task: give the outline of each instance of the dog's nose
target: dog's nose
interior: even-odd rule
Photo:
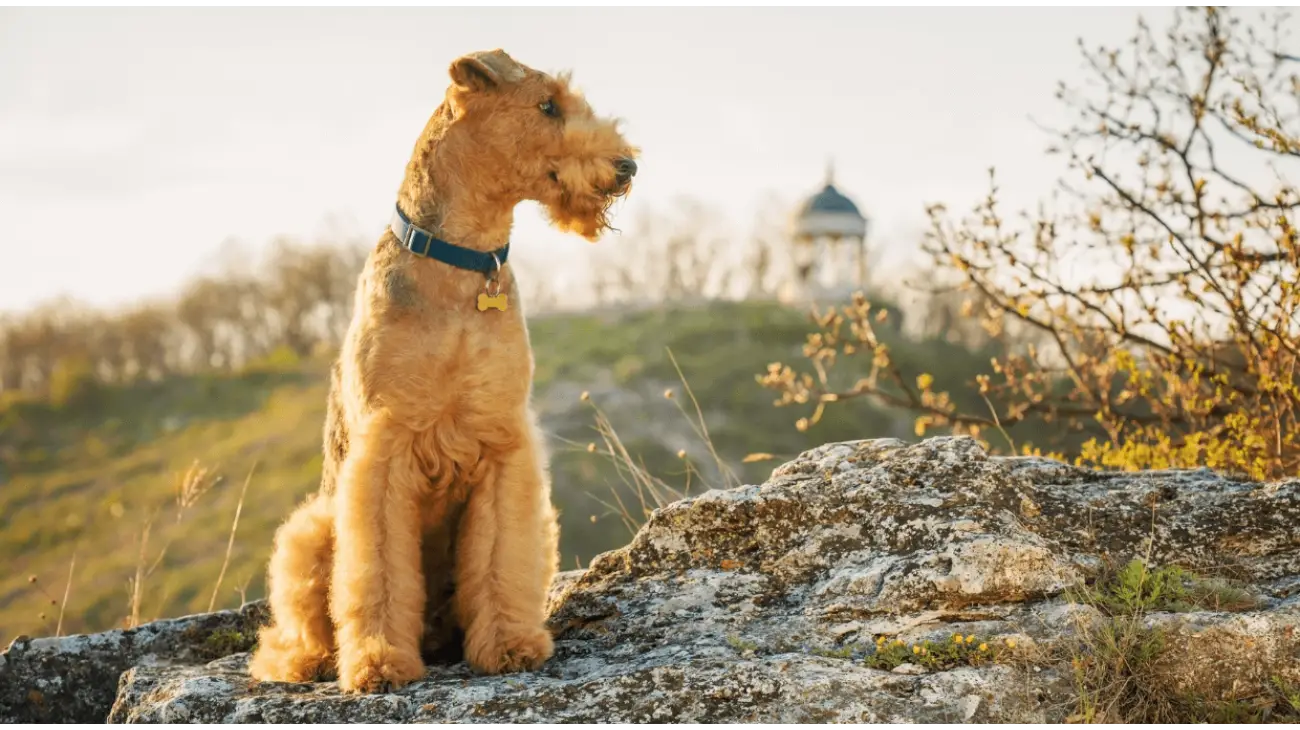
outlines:
[[[636,162],[630,158],[620,158],[615,163],[615,168],[616,174],[620,180],[625,181],[630,180],[636,173],[638,168]]]

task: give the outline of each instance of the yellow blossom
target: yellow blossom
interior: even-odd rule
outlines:
[[[1016,643],[1014,639],[1007,639],[1005,643],[1008,647],[1013,649],[1016,647]]]
[[[912,648],[913,654],[919,655],[921,652],[921,648],[918,646],[914,645]]]
[[[988,647],[987,643],[981,643],[978,647],[980,651],[987,651]]]

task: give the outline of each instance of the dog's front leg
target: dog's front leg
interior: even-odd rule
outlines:
[[[336,547],[330,608],[337,628],[339,687],[347,692],[377,692],[398,688],[424,675],[424,667],[419,650],[425,587],[421,573],[419,497],[423,482],[412,452],[412,432],[381,416],[371,419],[356,430],[338,479],[336,503]]]
[[[537,432],[531,423],[520,424],[520,446],[499,459],[480,484],[473,485],[457,539],[455,609],[465,635],[465,657],[475,670],[490,674],[537,669],[554,653],[551,635],[545,626],[545,610],[549,586],[556,569],[556,529],[549,494],[549,481]]]

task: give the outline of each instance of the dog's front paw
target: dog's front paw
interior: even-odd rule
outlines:
[[[540,628],[532,632],[515,635],[492,636],[480,643],[468,642],[465,650],[467,659],[471,667],[480,673],[491,675],[535,670],[541,667],[552,655],[555,650],[550,632]]]
[[[360,645],[347,652],[339,651],[339,686],[342,691],[350,693],[380,693],[396,690],[424,676],[425,667],[419,653],[400,651],[382,637],[369,637],[361,641]]]

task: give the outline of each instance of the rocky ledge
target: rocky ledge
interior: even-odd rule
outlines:
[[[963,722],[1059,722],[1079,712],[1075,678],[1080,637],[1099,622],[1113,620],[1115,605],[1080,598],[1079,588],[1108,576],[1137,556],[1154,566],[1175,565],[1221,581],[1194,602],[1155,601],[1133,621],[1161,633],[1160,649],[1146,668],[1184,696],[1211,702],[1251,702],[1273,687],[1300,683],[1300,479],[1268,484],[1235,481],[1204,470],[1104,474],[1038,458],[991,457],[969,438],[935,438],[913,445],[885,439],[825,445],[777,468],[766,483],[688,498],[657,511],[627,547],[598,557],[588,570],[563,574],[551,592],[551,621],[557,640],[555,657],[536,673],[477,677],[463,664],[429,667],[426,678],[390,695],[344,696],[334,684],[257,683],[246,674],[248,639],[265,616],[264,606],[158,622],[135,630],[57,639],[17,640],[0,659],[0,717],[12,721],[160,722],[645,722]]]

